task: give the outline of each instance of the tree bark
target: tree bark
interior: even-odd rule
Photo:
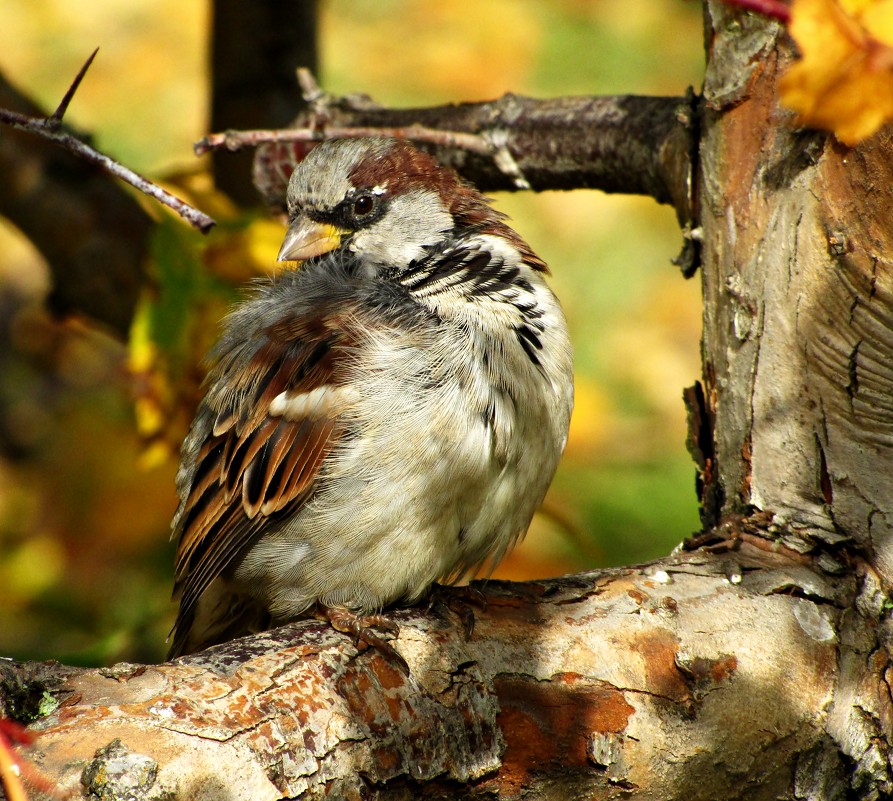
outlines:
[[[358,653],[346,638],[317,623],[301,623],[167,664],[92,670],[13,664],[4,667],[7,715],[32,721],[37,765],[64,785],[105,798],[488,798],[781,799],[818,801],[891,798],[891,559],[891,444],[893,321],[891,134],[887,131],[851,150],[823,135],[798,131],[778,102],[776,82],[793,49],[781,27],[715,0],[707,0],[708,66],[699,131],[693,234],[700,242],[704,299],[703,380],[687,392],[693,454],[699,467],[705,533],[687,549],[651,565],[520,585],[486,584],[489,605],[468,641],[445,612],[410,610],[395,613],[402,631],[394,646],[409,664],[409,675],[377,651]]]
[[[36,722],[38,764],[65,788],[86,790],[101,798],[122,798],[126,787],[140,786],[139,798],[314,799],[425,798],[781,798],[800,759],[827,760],[826,709],[840,675],[835,630],[853,582],[832,583],[804,566],[747,546],[735,555],[683,554],[655,566],[585,574],[568,579],[520,584],[492,582],[485,587],[488,604],[468,641],[449,612],[409,610],[396,614],[402,632],[394,645],[409,664],[409,675],[374,649],[358,654],[348,638],[319,623],[297,624],[159,666],[118,665],[108,669],[63,672],[60,685],[56,667],[7,666],[4,685],[12,697],[38,699],[51,692],[59,707]]]
[[[893,238],[891,162],[893,131],[888,128],[856,148],[843,147],[826,134],[796,130],[791,114],[778,104],[777,80],[792,59],[792,44],[782,28],[712,0],[706,5],[712,22],[711,60],[705,84],[698,187],[704,306],[703,366],[705,403],[695,416],[714,430],[695,438],[709,443],[711,463],[701,454],[704,515],[707,525],[751,514],[765,521],[766,534],[778,545],[805,554],[830,576],[855,575],[861,586],[857,601],[844,613],[838,633],[840,674],[827,706],[826,734],[840,766],[836,776],[860,799],[893,794],[890,752],[893,712],[891,700],[889,593],[893,580],[893,471],[893,274],[890,269]]]
[[[713,72],[705,85],[699,190],[701,237],[704,254],[704,374],[716,416],[717,500],[711,518],[751,508],[773,512],[801,543],[837,546],[849,539],[868,557],[887,585],[893,580],[893,481],[893,376],[891,319],[893,232],[893,131],[889,127],[853,150],[836,143],[830,135],[795,129],[791,113],[778,107],[775,81],[791,59],[790,46],[777,26],[751,23],[736,41],[747,36],[751,46],[731,48],[720,39],[723,75],[750,76],[748,80],[721,83]],[[733,13],[717,5],[724,24]]]
[[[414,125],[429,129],[481,135],[491,146],[489,153],[480,153],[424,141],[416,142],[483,191],[554,190],[593,188],[608,192],[649,195],[662,203],[672,203],[687,222],[691,189],[691,155],[695,142],[691,129],[693,98],[634,96],[575,96],[540,99],[507,94],[494,101],[398,109],[378,107],[369,97],[325,97],[296,118],[292,127],[316,130],[323,136],[328,128],[407,129]],[[259,148],[254,171],[255,183],[270,206],[284,208],[288,178],[295,163],[305,156],[307,143],[277,143]]]

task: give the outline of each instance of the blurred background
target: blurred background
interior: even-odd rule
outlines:
[[[192,156],[192,143],[209,131],[210,4],[190,0],[6,0],[0,13],[0,74],[43,108],[54,109],[90,51],[101,48],[65,120],[91,135],[96,146],[128,165],[175,188],[222,223],[206,238],[129,191],[155,219],[142,267],[146,274],[132,324],[98,326],[81,315],[49,316],[45,300],[52,286],[51,269],[20,229],[0,216],[0,655],[83,664],[160,660],[175,610],[170,601],[173,549],[168,540],[178,443],[191,415],[201,374],[196,365],[238,283],[273,269],[283,228],[262,210],[242,211],[211,186],[208,160]],[[700,297],[698,281],[685,281],[670,262],[683,244],[672,210],[647,199],[579,191],[497,195],[496,204],[553,270],[552,284],[566,311],[576,352],[576,404],[567,451],[545,504],[525,540],[494,573],[499,578],[536,578],[656,558],[698,529],[694,463],[686,452],[682,389],[699,378]],[[700,84],[703,68],[700,4],[686,0],[396,0],[320,0],[318,47],[320,84],[334,94],[367,93],[382,105],[423,105],[494,98],[507,91],[542,97],[571,94],[680,94]],[[12,134],[0,126],[0,153]],[[107,263],[98,255],[92,265],[101,274]]]

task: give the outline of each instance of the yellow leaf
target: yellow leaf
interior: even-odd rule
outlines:
[[[203,258],[204,264],[210,272],[227,282],[234,284],[240,284],[261,275],[271,275],[282,269],[283,265],[275,260],[285,233],[285,227],[281,222],[274,220],[257,219],[245,226],[229,230],[222,230],[216,234],[205,250]]]
[[[157,347],[151,338],[150,303],[144,298],[137,308],[131,329],[128,365],[132,380],[134,411],[137,431],[147,444],[143,460],[146,467],[156,466],[164,460],[164,455],[152,441],[164,431],[170,416],[171,392],[166,376],[159,366],[159,355]]]
[[[780,90],[783,103],[796,111],[799,124],[832,131],[839,140],[848,145],[853,145],[869,136],[893,116],[893,0],[794,0],[790,30],[803,56],[780,81]]]
[[[866,29],[878,40],[888,46],[893,45],[893,0],[878,0],[866,3],[861,16]]]

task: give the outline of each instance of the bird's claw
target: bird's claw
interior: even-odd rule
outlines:
[[[447,587],[442,585],[434,585],[431,595],[431,604],[441,603],[458,618],[463,630],[466,639],[470,639],[473,634],[476,622],[475,610],[486,611],[488,605],[485,595],[479,590],[469,585]]]
[[[356,647],[362,644],[374,648],[385,657],[395,662],[405,674],[409,674],[409,668],[407,663],[391,644],[376,633],[374,629],[385,632],[395,638],[399,636],[400,630],[399,626],[393,621],[381,614],[366,615],[359,615],[349,610],[341,608],[325,608],[324,615],[333,629],[351,636]]]

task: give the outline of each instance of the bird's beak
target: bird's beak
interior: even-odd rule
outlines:
[[[302,216],[295,220],[288,228],[277,258],[278,261],[300,261],[332,251],[340,245],[342,232],[337,228],[329,224],[317,222]]]

